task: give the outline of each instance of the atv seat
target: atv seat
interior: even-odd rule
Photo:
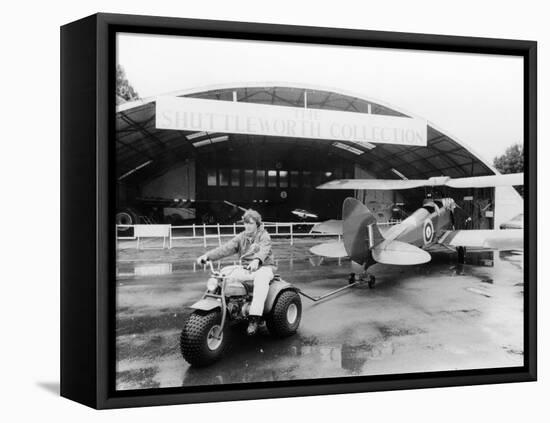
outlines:
[[[243,281],[241,282],[246,288],[248,292],[252,292],[253,290],[253,281],[251,280],[246,280],[248,281]],[[270,284],[274,282],[275,281],[279,281],[281,280],[281,276],[279,274],[275,274],[273,279],[270,282]]]

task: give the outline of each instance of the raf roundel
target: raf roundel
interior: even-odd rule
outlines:
[[[423,228],[423,232],[424,244],[428,244],[432,242],[433,240],[434,230],[432,221],[429,219],[427,219],[424,224]]]

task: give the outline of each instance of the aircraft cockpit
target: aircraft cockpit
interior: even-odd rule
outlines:
[[[430,214],[440,211],[438,210],[443,207],[443,205],[441,201],[430,199],[429,198],[424,200],[422,207],[422,208],[426,209]]]

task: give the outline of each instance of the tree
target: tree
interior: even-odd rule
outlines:
[[[499,171],[504,174],[515,173],[519,173],[524,171],[524,150],[523,145],[518,143],[513,145],[507,149],[503,155],[495,157],[494,162],[494,167]],[[520,187],[515,187],[523,198],[523,186],[518,186]]]
[[[518,143],[513,145],[507,149],[503,155],[495,157],[494,161],[494,165],[500,172],[504,174],[513,173],[518,173],[523,172],[524,168],[524,150],[523,145]]]
[[[117,97],[122,99],[125,101],[130,101],[134,100],[139,99],[139,95],[128,81],[126,77],[125,71],[121,65],[117,64],[116,69],[116,91]]]

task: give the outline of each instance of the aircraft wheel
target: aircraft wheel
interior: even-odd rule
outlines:
[[[369,275],[367,283],[369,288],[371,289],[374,288],[375,284],[375,276],[371,275]]]

